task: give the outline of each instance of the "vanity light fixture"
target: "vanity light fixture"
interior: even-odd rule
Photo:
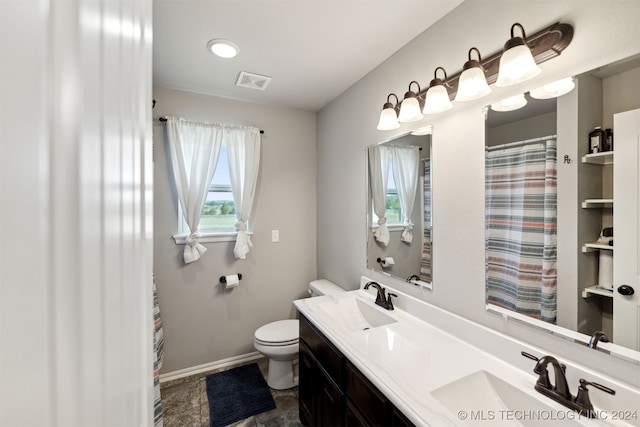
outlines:
[[[569,77],[544,85],[544,86],[530,91],[530,97],[537,99],[548,99],[558,97],[563,95],[571,91],[575,88],[573,77]]]
[[[434,114],[450,110],[453,106],[449,97],[449,95],[445,86],[447,78],[446,70],[441,67],[437,67],[434,72],[434,78],[430,83],[429,88],[427,89],[423,113],[426,114]],[[437,77],[437,70],[442,70],[444,74],[444,80]]]
[[[526,35],[524,29],[520,23],[514,23],[511,28],[511,38],[504,44],[504,50],[500,59],[498,77],[496,82],[496,86],[501,87],[509,86],[523,82],[532,78],[539,74],[541,70],[536,63],[529,47],[526,42]],[[522,33],[522,37],[514,37],[514,30],[515,26],[519,27]]]
[[[465,64],[463,70],[447,77],[445,70],[444,82],[436,76],[438,68],[434,74],[434,79],[429,87],[422,90],[417,82],[412,81],[404,101],[397,101],[394,110],[401,112],[396,116],[400,123],[421,120],[423,114],[432,114],[446,111],[452,108],[451,100],[464,101],[480,98],[487,90],[484,85],[508,86],[523,82],[535,76],[541,72],[539,64],[559,56],[571,43],[574,31],[573,26],[565,23],[556,22],[527,37],[521,24],[516,23],[511,26],[511,37],[500,51],[495,52],[487,57],[482,58],[477,48],[471,48],[468,53],[469,60]],[[477,89],[477,98],[466,89],[467,81],[471,81],[474,74],[484,79],[484,83],[479,79],[483,90]],[[494,108],[507,108],[514,109],[525,104],[527,100],[517,96],[519,103],[508,102],[508,108],[501,103],[496,103]],[[522,37],[514,36],[514,27],[520,27]],[[411,91],[412,83],[418,84],[418,93]],[[378,129],[385,130],[384,121],[380,121]],[[419,105],[424,100],[422,114],[419,114]],[[477,54],[477,60],[471,59],[473,49]],[[384,113],[389,119],[394,118],[390,112]]]
[[[211,39],[207,44],[208,49],[213,53],[218,56],[222,58],[231,58],[235,57],[239,53],[239,49],[238,45],[228,40],[222,39]]]
[[[464,102],[478,99],[492,92],[488,85],[485,75],[485,71],[481,64],[482,59],[479,50],[473,46],[468,53],[468,61],[464,64],[462,73],[459,78],[458,83],[458,89],[456,94],[455,101]],[[478,59],[471,59],[471,55],[472,51],[476,51]]]
[[[399,125],[397,114],[394,105],[390,101],[391,96],[395,97],[397,106],[399,100],[395,94],[392,93],[387,96],[387,102],[383,105],[383,109],[380,115],[379,122],[377,128],[379,130],[391,130],[399,128],[400,124]]]
[[[418,82],[412,80],[409,85],[409,89],[405,94],[401,106],[398,118],[398,121],[404,123],[412,122],[420,120],[423,118],[422,114],[420,111],[420,107],[417,95],[421,90]],[[411,91],[411,85],[415,83],[418,87],[418,92]]]
[[[493,104],[491,104],[491,109],[498,112],[504,112],[513,111],[523,107],[528,103],[523,93],[518,95],[513,96]]]

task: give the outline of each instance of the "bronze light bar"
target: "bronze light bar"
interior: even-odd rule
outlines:
[[[573,37],[574,30],[572,25],[563,23],[556,22],[536,33],[532,35],[527,35],[526,42],[530,49],[537,65],[557,57],[569,45]],[[488,84],[490,85],[496,82],[498,76],[500,59],[503,53],[503,49],[485,58],[480,62],[485,72],[485,76]],[[459,78],[463,70],[449,77],[446,82],[450,99],[453,101],[457,92]],[[420,91],[417,96],[420,102],[424,103],[426,92],[428,88]],[[399,110],[401,102],[395,108]]]

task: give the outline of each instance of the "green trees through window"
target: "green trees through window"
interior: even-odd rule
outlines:
[[[400,207],[399,198],[397,193],[388,192],[386,196],[386,211],[385,215],[388,224],[391,223],[401,223],[402,221]]]
[[[217,231],[233,231],[236,222],[235,211],[235,206],[233,200],[210,200],[209,197],[203,208],[199,227],[201,230],[210,229],[214,229]]]

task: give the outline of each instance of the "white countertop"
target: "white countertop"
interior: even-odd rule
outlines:
[[[464,419],[472,414],[457,414],[449,411],[431,395],[432,391],[453,381],[481,370],[488,371],[550,407],[561,417],[572,416],[569,409],[543,396],[533,389],[538,375],[523,371],[486,352],[475,347],[407,312],[399,309],[388,311],[374,305],[374,297],[370,292],[360,289],[330,296],[325,296],[294,301],[296,308],[306,317],[399,409],[417,426],[465,426]],[[319,307],[321,303],[356,296],[398,321],[366,330],[348,330],[339,316],[330,315]],[[488,425],[521,425],[508,420],[514,414],[494,414]],[[587,426],[613,425],[580,417],[579,422]],[[544,426],[563,425],[561,421],[552,422],[547,419],[539,424]],[[575,394],[577,385],[569,384]],[[483,408],[475,408],[481,416]],[[529,351],[524,345],[522,350]],[[531,361],[531,369],[535,362]]]

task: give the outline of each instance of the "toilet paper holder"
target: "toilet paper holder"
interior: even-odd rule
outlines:
[[[221,284],[222,283],[225,284],[226,282],[226,276],[221,276],[219,280]],[[242,280],[242,274],[238,273],[237,275],[239,280]]]
[[[378,257],[377,260],[377,261],[381,266],[382,268],[386,268],[390,267],[396,263],[392,257],[388,257],[382,258]]]

